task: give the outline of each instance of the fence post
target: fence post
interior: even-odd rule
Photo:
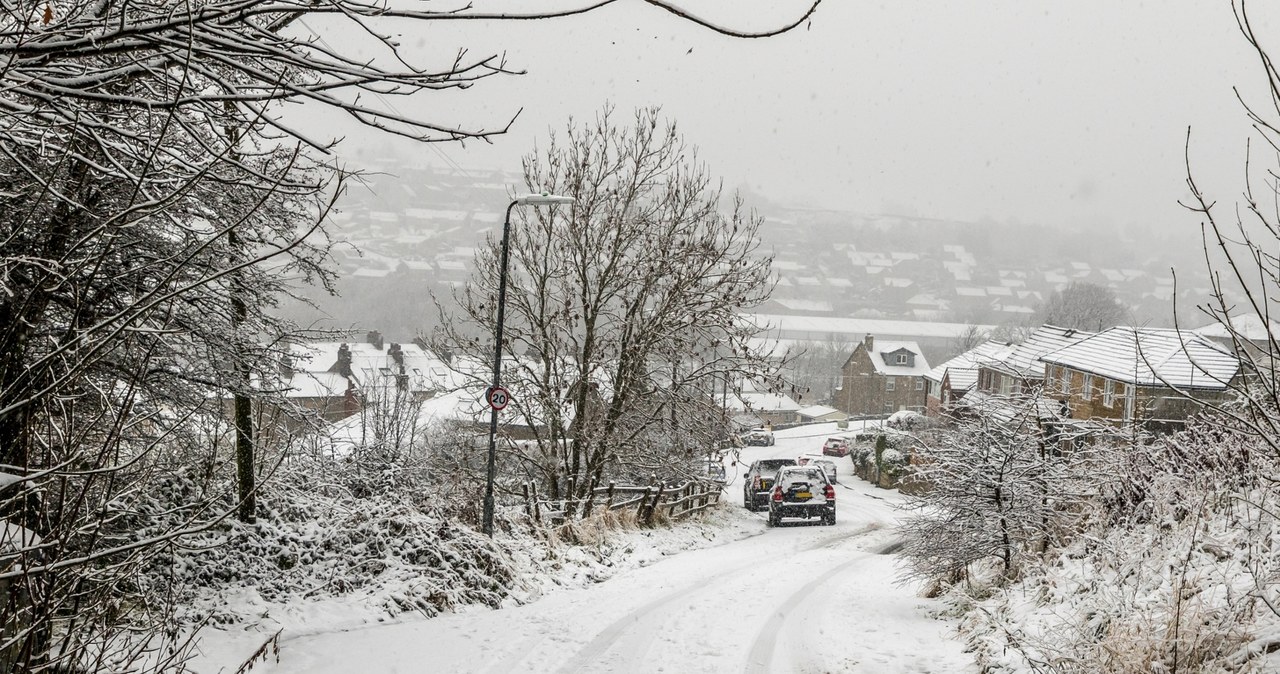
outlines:
[[[527,482],[522,485],[523,494],[526,505],[526,512],[528,517],[532,520],[533,516],[533,510],[532,503],[530,500],[530,483]]]
[[[541,526],[542,521],[540,511],[540,505],[538,497],[536,482],[530,482],[531,491],[531,495],[533,507],[533,513],[534,521]]]
[[[653,504],[647,512],[645,522],[647,524],[651,524],[653,519],[654,513],[658,508],[662,498],[665,489],[665,485],[659,485],[658,489],[653,501]]]
[[[566,501],[562,507],[562,511],[566,521],[574,518],[576,511],[576,475],[570,475],[568,482],[568,492]]]
[[[637,522],[644,522],[645,509],[648,507],[649,498],[653,487],[646,487],[644,495],[640,500],[636,513]]]
[[[610,481],[608,486],[607,499],[605,509],[607,511],[612,509],[614,499],[615,481]]]

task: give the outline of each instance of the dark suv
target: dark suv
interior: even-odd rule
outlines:
[[[744,506],[751,511],[756,511],[767,506],[769,494],[779,469],[789,466],[796,466],[797,462],[793,459],[763,459],[753,462],[744,477],[743,498]]]
[[[806,520],[818,519],[822,524],[831,525],[836,524],[835,491],[822,468],[817,466],[803,466],[779,469],[769,500],[768,526],[779,526],[784,518],[802,518]]]

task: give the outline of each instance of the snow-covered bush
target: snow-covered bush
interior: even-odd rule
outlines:
[[[1280,526],[1276,515],[1280,492],[1270,479],[1280,467],[1260,440],[1202,423],[1176,437],[1131,449],[1126,465],[1109,480],[1105,517],[1097,518],[1065,547],[1056,550],[1014,586],[976,602],[968,586],[956,586],[953,601],[968,607],[964,631],[980,661],[991,671],[1112,672],[1226,672],[1266,670],[1280,663],[1259,658],[1280,649],[1280,552],[1274,545]]]
[[[952,430],[933,434],[917,448],[912,478],[928,486],[925,492],[913,496],[909,506],[917,512],[902,527],[906,541],[903,551],[910,575],[926,579],[957,578],[968,572],[973,564],[996,559],[1005,578],[1014,579],[1024,561],[1070,535],[1099,505],[1091,496],[1101,488],[1094,477],[1109,474],[1109,466],[1125,450],[1101,444],[1080,447],[1065,455],[1049,442],[1037,422],[1035,401],[1028,401],[1010,417],[977,416],[961,420]]]
[[[905,451],[889,447],[884,450],[880,458],[880,467],[883,483],[896,484],[909,470],[909,455]]]

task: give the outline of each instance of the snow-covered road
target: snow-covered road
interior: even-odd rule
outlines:
[[[530,604],[498,610],[478,610],[426,620],[374,625],[345,631],[281,637],[279,662],[261,663],[254,671],[316,674],[458,672],[778,672],[965,672],[969,661],[948,633],[950,625],[927,616],[931,601],[916,597],[915,588],[896,585],[893,534],[895,492],[876,489],[852,476],[849,459],[841,459],[837,526],[766,527],[764,513],[750,513],[741,507],[741,466],[730,468],[729,501],[737,518],[743,518],[750,535],[725,545],[676,554],[585,588],[554,592]],[[788,457],[819,451],[828,426],[780,432],[775,447],[748,448],[742,453],[745,462],[769,456]]]

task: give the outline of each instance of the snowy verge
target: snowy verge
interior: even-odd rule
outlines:
[[[577,544],[565,543],[554,536],[511,521],[492,542],[474,531],[401,504],[380,508],[374,503],[341,515],[331,510],[315,518],[275,518],[249,528],[236,527],[226,545],[206,552],[218,559],[186,560],[184,573],[223,567],[218,580],[197,589],[187,604],[190,620],[207,622],[190,667],[197,672],[232,671],[276,634],[281,642],[309,635],[352,630],[375,624],[421,620],[441,613],[462,612],[529,603],[558,589],[584,587],[679,553],[726,544],[760,532],[755,519],[723,501],[700,518],[659,527],[610,529],[589,520],[580,526],[592,534]]]

